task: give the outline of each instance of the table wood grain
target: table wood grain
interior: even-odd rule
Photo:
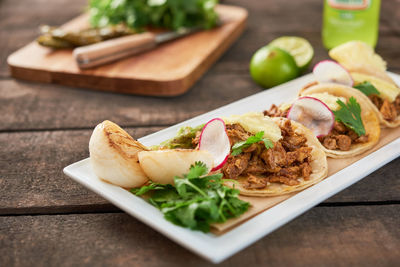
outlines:
[[[315,50],[314,63],[328,57],[321,41],[322,1],[310,0],[299,1],[283,0],[230,0],[223,3],[247,7],[250,15],[247,29],[243,35],[187,94],[173,98],[144,97],[91,91],[62,86],[22,82],[10,78],[6,63],[7,56],[36,37],[40,23],[59,25],[79,14],[85,8],[86,0],[26,0],[20,1],[0,0],[0,238],[0,266],[103,266],[116,265],[177,266],[181,265],[206,266],[210,264],[123,212],[62,174],[63,167],[88,156],[88,142],[93,126],[107,118],[126,128],[130,134],[138,138],[260,91],[259,87],[252,82],[248,72],[248,63],[255,50],[278,36],[287,35],[303,36],[311,42]],[[222,263],[222,266],[264,265],[279,266],[348,266],[394,266],[400,264],[400,159],[396,159],[380,169]],[[384,0],[381,7],[380,34],[377,50],[388,62],[389,70],[400,73],[400,0]]]

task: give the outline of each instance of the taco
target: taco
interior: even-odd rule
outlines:
[[[323,83],[310,86],[300,91],[299,96],[302,97],[306,96],[318,99],[326,105],[331,111],[335,112],[342,108],[338,102],[348,105],[352,97],[355,105],[359,105],[360,109],[360,116],[364,134],[361,134],[351,125],[342,121],[338,116],[335,116],[333,127],[328,134],[321,136],[317,136],[320,141],[327,156],[334,158],[348,158],[360,154],[374,146],[378,142],[380,134],[380,127],[378,118],[371,106],[367,97],[358,90],[342,85],[330,83],[322,84]],[[292,103],[282,104],[279,107],[274,105],[268,110],[264,111],[265,115],[276,117],[286,117]]]
[[[231,154],[221,170],[229,185],[235,184],[235,188],[239,189],[241,195],[254,196],[273,196],[285,194],[304,189],[326,178],[328,169],[326,156],[321,145],[312,132],[300,124],[285,118],[270,118],[260,113],[248,113],[243,115],[238,115],[225,118],[227,132],[232,148]]]
[[[345,67],[349,71],[352,78],[354,80],[355,88],[359,88],[369,99],[369,102],[372,108],[377,115],[382,125],[392,128],[396,127],[400,125],[400,88],[386,72],[386,63],[371,47],[364,43],[359,41],[351,41],[334,48],[329,51],[329,55]]]
[[[355,87],[362,86],[366,84],[371,85],[376,89],[376,93],[370,93],[366,92],[366,95],[372,108],[377,115],[382,125],[386,127],[393,128],[400,126],[400,89],[395,83],[391,83],[380,78],[362,73],[354,72],[350,72],[352,77],[355,82]]]

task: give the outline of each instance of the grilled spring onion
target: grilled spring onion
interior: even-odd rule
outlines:
[[[69,48],[93,44],[106,40],[123,36],[128,35],[135,33],[135,31],[123,25],[109,26],[97,28],[92,28],[84,29],[79,31],[73,32],[66,31],[60,28],[44,25],[40,27],[42,35],[37,38],[37,41],[40,45],[56,49]]]

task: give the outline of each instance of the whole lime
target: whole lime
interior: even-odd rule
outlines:
[[[299,75],[300,71],[293,57],[287,52],[277,47],[271,46],[264,46],[255,52],[251,60],[250,65],[250,72],[251,76],[256,83],[265,88],[270,88],[296,78]]]

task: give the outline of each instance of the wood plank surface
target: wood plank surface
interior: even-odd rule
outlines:
[[[0,119],[0,131],[32,129],[92,128],[93,126],[106,119],[111,120],[123,126],[132,126],[171,125],[203,113],[260,91],[249,78],[238,75],[226,74],[215,75],[208,73],[185,95],[173,98],[162,98],[144,97],[82,90],[47,84],[35,84],[11,80],[0,81],[0,114],[4,114]]]
[[[98,214],[0,217],[0,249],[2,266],[132,266],[214,266],[188,251],[126,214]],[[389,205],[383,206],[336,207],[317,207],[286,225],[225,261],[219,266],[370,266],[395,266],[399,264],[400,256],[400,230],[398,226],[400,222],[399,206]]]

